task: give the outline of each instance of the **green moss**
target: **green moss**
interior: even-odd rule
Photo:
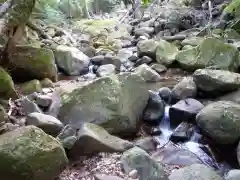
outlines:
[[[240,15],[240,0],[234,0],[227,6],[226,6],[223,12],[223,13],[228,14],[230,14],[234,16],[235,17],[239,17]]]
[[[36,92],[40,92],[42,88],[41,85],[40,81],[38,80],[34,80],[27,82],[23,84],[21,84],[21,88],[19,89],[21,89],[21,93],[26,94],[30,94]]]

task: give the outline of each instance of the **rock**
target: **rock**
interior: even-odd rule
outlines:
[[[112,64],[105,64],[107,65],[103,65],[98,68],[97,73],[98,76],[101,77],[112,75],[116,74],[116,67]]]
[[[226,16],[230,16],[234,18],[238,18],[240,16],[239,11],[240,7],[239,9],[239,4],[240,4],[239,0],[235,0],[233,1],[226,6],[223,11],[223,16],[226,15]]]
[[[191,46],[197,46],[201,44],[204,40],[204,38],[202,37],[193,36],[185,38],[185,39],[181,42],[182,46],[190,45]]]
[[[100,66],[101,65],[105,64],[104,60],[106,60],[103,58],[106,58],[102,55],[97,55],[99,56],[95,56],[90,59],[90,61],[92,64]]]
[[[132,170],[137,170],[139,176],[139,180],[167,180],[167,178],[163,169],[160,164],[158,164],[155,160],[150,157],[148,153],[147,153],[143,150],[137,147],[135,147],[125,152],[124,152],[121,158],[121,164],[125,173],[129,174]]]
[[[138,42],[137,47],[138,56],[140,57],[144,56],[148,56],[152,58],[153,59],[157,58],[156,57],[156,49],[158,45],[159,44],[155,41],[151,39],[152,40],[143,40]]]
[[[173,87],[172,92],[172,96],[176,99],[182,100],[183,99],[190,98],[194,98],[196,96],[197,92],[197,87],[194,81],[193,82],[193,77],[184,77],[180,82]]]
[[[7,119],[8,121],[8,115],[6,111],[2,105],[0,105],[0,124],[6,121]]]
[[[161,80],[161,76],[155,71],[148,66],[149,65],[143,64],[139,66],[135,69],[134,73],[140,76],[147,82],[157,82]]]
[[[240,170],[236,169],[232,170],[230,170],[227,174],[225,178],[227,180],[239,180],[240,178]]]
[[[138,175],[138,173],[136,169],[135,169],[131,171],[130,171],[128,175],[129,177],[133,179],[137,179]]]
[[[26,97],[25,96],[22,100],[21,98],[21,105],[23,109],[23,112],[27,115],[34,112],[42,113],[42,111],[34,102],[30,100]]]
[[[177,62],[178,62],[183,69],[190,70],[194,70],[202,68],[208,67],[216,69],[220,69],[233,71],[237,71],[237,70],[239,66],[239,53],[237,49],[237,48],[230,44],[223,43],[223,42],[217,39],[211,38],[207,38],[198,46],[193,48],[181,51],[180,51],[176,57]],[[211,51],[208,50],[211,49]]]
[[[163,87],[159,89],[158,90],[158,95],[166,102],[164,103],[170,104],[172,100],[172,91],[167,87]]]
[[[18,126],[20,125],[9,123],[3,123],[5,124],[1,124],[0,129],[0,135],[4,134],[5,133],[10,132],[20,127]]]
[[[65,167],[68,162],[65,152],[60,143],[60,142],[53,138],[53,137],[46,134],[40,129],[34,126],[28,126],[24,127],[21,127],[5,134],[1,135],[0,142],[0,158],[2,163],[0,170],[0,174],[9,180],[13,180],[17,179],[21,180],[30,179],[38,180],[47,179],[53,179],[57,177]]]
[[[212,103],[203,108],[198,114],[196,118],[197,123],[202,130],[214,140],[218,143],[221,144],[232,144],[236,142],[239,138],[240,136],[240,116],[239,112],[240,108],[240,105],[230,101],[218,101],[213,103]]]
[[[147,56],[143,56],[143,57],[137,60],[135,64],[135,66],[138,66],[144,64],[150,64],[152,62],[152,58],[151,58]]]
[[[169,180],[183,180],[181,179],[188,180],[193,180],[191,179],[200,180],[224,180],[211,168],[210,168],[207,166],[199,164],[193,164],[193,165],[182,168],[175,171],[169,176]]]
[[[134,31],[136,37],[137,36],[141,36],[145,34],[151,35],[152,33],[153,35],[154,29],[153,27],[142,27],[140,28],[135,29],[135,33]]]
[[[54,86],[53,82],[49,79],[48,78],[44,78],[44,79],[40,81],[42,88],[49,88],[54,87]]]
[[[182,100],[171,106],[169,110],[169,114],[170,122],[174,124],[178,124],[180,120],[181,121],[195,122],[196,115],[204,108],[204,105],[200,102],[197,100],[190,98]],[[180,117],[182,118],[179,118]]]
[[[28,81],[33,79],[37,79],[42,80],[40,79],[48,78],[52,80],[54,83],[57,79],[57,71],[54,58],[54,54],[53,53],[50,49],[34,47],[30,46],[21,46],[19,45],[12,49],[11,48],[11,52],[9,55],[9,59],[11,63],[11,64],[8,65],[10,70],[11,70],[11,74],[14,80],[21,81]]]
[[[165,72],[167,69],[164,65],[158,64],[152,64],[150,67],[158,73],[160,74],[161,73]]]
[[[238,91],[231,92],[218,98],[218,100],[223,101],[230,101],[240,104],[240,90],[236,90]]]
[[[70,126],[71,125],[66,125],[61,131],[57,137],[57,138],[61,143],[65,149],[69,150],[72,149],[72,148],[76,142],[77,141],[77,137],[76,136],[77,130]]]
[[[115,136],[110,135],[105,129],[97,125],[89,123],[84,123],[77,133],[77,140],[73,147],[72,148],[69,153],[70,157],[75,158],[77,158],[83,155],[90,155],[101,152],[123,152],[133,147],[132,143],[126,140],[121,139]]]
[[[37,95],[36,98],[36,104],[41,107],[47,108],[51,106],[50,105],[52,104],[52,98],[48,95]]]
[[[83,122],[92,122],[101,126],[111,133],[117,133],[128,134],[137,131],[137,127],[139,120],[146,105],[148,100],[149,94],[146,87],[146,84],[141,77],[130,73],[123,73],[119,75],[116,75],[100,78],[82,87],[78,88],[71,92],[65,92],[60,93],[62,100],[62,105],[59,111],[59,117],[61,121],[65,124],[70,124],[75,127],[79,127]]]
[[[95,174],[94,177],[95,179],[93,180],[125,180],[117,176],[108,175],[104,174]]]
[[[41,92],[42,86],[41,88],[41,84],[39,80],[31,80],[31,81],[24,83],[20,85],[20,89],[21,93],[26,94],[31,94],[35,92]]]
[[[124,49],[119,50],[117,54],[117,57],[120,61],[122,63],[126,62],[133,54],[133,51],[132,50],[127,48],[122,48]]]
[[[178,49],[175,45],[164,40],[160,40],[158,43],[158,45],[156,49],[156,59],[158,63],[165,65],[170,65],[175,61],[176,57],[176,56],[178,53]]]
[[[150,152],[155,150],[157,145],[153,138],[151,137],[148,137],[140,139],[135,142],[134,141],[134,145],[146,151],[146,152]]]
[[[157,93],[153,92],[150,92],[150,95],[147,106],[146,107],[143,112],[143,120],[151,124],[160,123],[161,119],[162,118],[164,114],[165,106],[164,102]]]
[[[194,81],[197,86],[197,89],[204,92],[209,93],[213,93],[215,94],[229,92],[236,90],[240,87],[240,76],[239,74],[228,71],[222,70],[201,69],[200,69],[194,72],[193,77]]]
[[[0,97],[6,99],[12,98],[16,98],[17,96],[17,94],[14,87],[14,83],[11,77],[4,69],[0,67],[0,78],[1,76],[0,83]]]
[[[90,61],[88,56],[87,56],[82,52],[76,48],[63,45],[59,45],[54,52],[55,57],[58,68],[68,75],[79,75],[85,72],[88,67]]]
[[[193,125],[185,122],[181,122],[183,123],[179,124],[177,128],[175,129],[170,138],[171,141],[175,143],[181,142],[185,142],[189,140],[190,140],[190,139],[193,134],[193,130],[195,130],[191,127],[193,127]]]
[[[64,126],[63,125],[59,120],[52,116],[43,114],[41,113],[35,112],[27,115],[26,120],[26,124],[28,125],[32,125],[36,126],[40,128],[45,132],[53,136],[57,136],[60,132]]]

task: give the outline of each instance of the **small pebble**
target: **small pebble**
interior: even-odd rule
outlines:
[[[128,173],[130,174],[128,174],[130,178],[135,179],[137,179],[138,175],[138,173],[136,169],[133,169],[133,170]]]

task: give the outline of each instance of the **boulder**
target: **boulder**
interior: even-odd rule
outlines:
[[[240,178],[240,170],[238,169],[232,169],[234,170],[230,170],[227,174],[225,178],[227,180],[239,180]]]
[[[197,46],[201,44],[204,40],[204,38],[203,37],[191,36],[186,38],[181,42],[182,46],[190,45],[191,46]]]
[[[87,71],[89,63],[90,63],[89,57],[87,56],[82,52],[81,51],[74,47],[70,47],[63,45],[59,45],[54,52],[55,57],[58,68],[68,75],[79,75]]]
[[[54,83],[48,78],[44,78],[44,79],[40,81],[42,88],[47,88],[54,87]]]
[[[172,173],[169,177],[169,180],[194,180],[224,180],[211,168],[210,168],[207,166],[199,164],[194,164],[177,170]]]
[[[50,107],[50,106],[52,103],[52,97],[48,95],[37,95],[36,98],[36,104],[41,107],[46,108]]]
[[[76,133],[77,135],[77,129],[74,128],[69,125],[66,125],[61,131],[58,135],[57,138],[61,143],[63,147],[67,150],[73,149],[72,148],[76,142],[77,140]]]
[[[210,93],[214,93],[216,96],[216,94],[230,92],[238,89],[239,87],[240,89],[240,74],[231,72],[230,71],[220,70],[203,69],[199,69],[194,72],[193,77],[195,83],[197,87],[197,89],[203,92]]]
[[[58,90],[61,97],[62,105],[59,111],[59,117],[61,121],[65,124],[70,124],[75,127],[79,127],[83,122],[91,122],[99,125],[103,127],[111,133],[120,133],[127,134],[132,133],[137,131],[137,127],[139,123],[140,118],[144,109],[147,104],[149,94],[147,90],[146,84],[141,77],[134,74],[128,73],[123,73],[119,75],[114,75],[100,78],[90,83],[76,89],[71,92],[68,87],[68,91],[70,92]]]
[[[20,100],[23,112],[27,115],[34,112],[42,113],[42,111],[35,102],[34,102],[27,97],[24,97]]]
[[[134,34],[135,32],[135,36],[141,36],[145,34],[152,35],[154,31],[154,28],[152,27],[141,27],[136,29],[135,28]]]
[[[167,69],[164,65],[158,64],[152,64],[150,67],[158,73],[160,74],[161,73],[165,72]]]
[[[123,152],[133,147],[132,143],[126,140],[121,139],[115,136],[110,135],[105,129],[95,124],[88,123],[84,123],[77,133],[76,138],[77,136],[77,140],[74,145],[71,149],[69,153],[70,157],[74,158],[78,158],[83,155],[90,155],[101,152]]]
[[[147,56],[143,56],[143,57],[137,60],[135,64],[135,66],[138,66],[144,64],[149,64],[153,61],[152,58],[151,58]]]
[[[236,91],[228,93],[227,94],[222,96],[218,98],[218,100],[223,101],[230,101],[240,104],[240,90],[236,90]]]
[[[160,40],[158,43],[158,45],[156,49],[156,59],[158,63],[165,65],[170,65],[175,61],[176,57],[177,53],[178,55],[178,50],[177,46],[176,46],[172,43],[170,43],[164,40]]]
[[[185,122],[183,122],[179,124],[170,137],[170,140],[175,143],[181,142],[185,142],[190,140],[190,139],[193,134],[193,125],[189,123]]]
[[[116,74],[116,66],[112,64],[108,64],[100,66],[97,70],[97,75],[100,77],[102,77]]]
[[[172,92],[170,88],[166,87],[160,87],[162,88],[158,89],[158,95],[163,99],[165,103],[170,104],[172,100]]]
[[[208,67],[216,69],[220,69],[233,71],[237,71],[237,70],[239,66],[239,53],[237,49],[237,48],[230,44],[227,44],[217,39],[212,38],[208,38],[204,40],[200,44],[199,46],[189,49],[180,51],[176,57],[177,62],[178,62],[183,69],[189,70],[193,71],[194,70]]]
[[[59,120],[52,116],[43,114],[42,113],[34,112],[29,114],[28,114],[26,118],[26,124],[29,125],[33,125],[40,128],[45,132],[53,136],[57,136],[60,132],[64,126],[63,125]]]
[[[121,164],[125,173],[129,174],[132,170],[136,169],[138,173],[139,177],[139,180],[167,180],[163,167],[159,164],[152,158],[151,158],[149,154],[143,150],[137,147],[135,147],[125,152],[124,152],[121,158]]]
[[[25,95],[31,94],[35,92],[41,92],[42,88],[41,84],[39,80],[32,80],[27,82],[26,82],[20,85],[20,90],[22,94],[27,94]]]
[[[158,43],[152,39],[150,40],[143,40],[138,42],[137,47],[138,56],[142,57],[143,56],[148,56],[152,58],[153,59],[157,58],[156,57],[156,50]]]
[[[213,103],[212,103],[203,108],[198,114],[196,118],[197,123],[202,130],[209,136],[218,143],[221,144],[232,144],[239,140],[240,134],[240,105],[230,101],[218,101]]]
[[[164,102],[156,92],[150,92],[150,95],[147,106],[146,107],[143,112],[143,120],[151,124],[160,123],[161,120],[164,115],[165,106]]]
[[[53,52],[49,49],[30,46],[22,46],[18,45],[11,49],[11,53],[7,56],[9,57],[10,63],[7,67],[11,70],[11,74],[13,78],[19,81],[27,81],[35,79],[37,79],[41,80],[45,78],[48,78],[55,82],[57,79],[57,71],[55,63],[54,56]]]
[[[157,144],[154,140],[154,138],[152,137],[147,137],[139,139],[135,142],[134,141],[134,146],[136,146],[146,151],[146,152],[150,152],[149,153],[155,150],[156,150]]]
[[[4,69],[0,67],[0,78],[1,76],[0,81],[0,97],[4,99],[15,98],[17,97],[17,94],[14,87],[14,83],[11,77]]]
[[[68,162],[65,152],[60,142],[51,136],[46,134],[40,129],[34,126],[24,126],[26,127],[21,127],[5,134],[1,135],[0,142],[0,157],[1,161],[0,170],[0,175],[5,178],[11,180],[24,180],[28,179],[37,180],[47,179],[52,180],[57,177],[66,166]]]
[[[178,100],[189,98],[194,98],[196,96],[197,92],[197,87],[192,77],[184,77],[180,82],[173,87],[172,92],[172,96],[176,99],[180,99]]]
[[[147,82],[157,82],[161,80],[161,76],[154,70],[152,68],[145,64],[143,64],[139,66],[135,69],[134,73],[140,76]]]

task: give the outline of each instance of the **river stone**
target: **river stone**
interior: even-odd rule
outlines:
[[[143,112],[143,120],[151,124],[159,123],[164,114],[165,106],[164,102],[156,92],[150,92],[150,95],[147,106],[146,107]]]
[[[125,173],[128,174],[133,170],[135,169],[138,171],[139,179],[140,180],[167,180],[163,167],[159,164],[152,158],[151,158],[147,152],[137,147],[136,147],[124,152],[121,158],[121,164]]]
[[[156,59],[158,63],[165,65],[170,65],[175,61],[176,57],[176,56],[178,53],[178,48],[172,43],[170,43],[164,40],[160,40],[158,43],[158,45],[156,49]]]
[[[134,141],[134,146],[136,146],[146,151],[146,152],[150,152],[156,150],[157,144],[154,140],[153,137],[146,137],[144,138],[138,139],[135,143]]]
[[[23,97],[21,100],[21,104],[23,112],[27,115],[34,112],[42,113],[42,111],[35,102],[34,102],[27,97]]]
[[[152,58],[151,58],[147,56],[143,56],[143,57],[137,60],[135,64],[135,66],[138,66],[144,64],[150,64],[152,62]]]
[[[205,180],[223,180],[213,169],[207,166],[200,164],[193,164],[193,165],[182,168],[175,171],[169,176],[169,180]]]
[[[89,155],[101,152],[123,152],[133,147],[132,143],[126,140],[121,139],[115,136],[110,135],[105,129],[95,124],[88,123],[84,123],[77,133],[77,140],[76,142],[72,148],[69,153],[70,157],[75,158],[77,158],[83,155]]]
[[[154,70],[149,66],[145,64],[143,64],[139,66],[135,69],[134,73],[140,76],[147,82],[159,82],[161,80],[161,76]]]
[[[66,125],[61,131],[58,135],[57,138],[61,143],[64,148],[68,150],[72,149],[72,148],[76,142],[77,140],[76,133],[77,135],[77,129],[74,128],[69,125]]]
[[[0,78],[1,76],[0,81],[0,97],[4,99],[15,98],[17,97],[17,94],[14,87],[14,83],[11,77],[4,69],[0,67]]]
[[[36,126],[40,128],[45,132],[53,136],[57,136],[60,132],[64,126],[63,125],[59,120],[52,116],[43,114],[42,113],[34,112],[29,114],[28,114],[26,118],[26,124],[28,125],[32,125]]]
[[[154,29],[153,27],[141,27],[136,29],[135,28],[134,34],[135,32],[135,36],[141,36],[145,34],[151,35],[152,33],[153,35]]]
[[[237,48],[230,44],[223,43],[223,42],[217,39],[211,38],[207,38],[198,46],[190,49],[184,50],[179,52],[176,58],[177,61],[183,69],[190,70],[194,70],[207,67],[211,67],[215,69],[221,69],[226,70],[235,71],[238,69],[239,63],[239,53],[237,49]]]
[[[52,97],[48,95],[37,95],[36,98],[36,104],[41,107],[47,108],[50,107],[50,106],[52,102]]]
[[[78,75],[84,73],[88,67],[90,61],[88,56],[87,56],[82,52],[76,48],[74,47],[70,47],[63,45],[59,45],[54,52],[55,57],[56,59],[56,63],[60,70],[62,70],[65,74],[70,75]]]
[[[182,46],[190,45],[191,46],[197,46],[201,44],[204,40],[204,38],[202,37],[193,36],[185,38],[185,39],[181,42]]]
[[[156,57],[156,50],[158,43],[152,39],[148,40],[143,40],[138,42],[137,47],[138,56],[142,57],[143,56],[148,56],[152,58],[153,59],[157,58]]]
[[[194,72],[193,77],[194,81],[197,86],[197,89],[204,92],[213,93],[219,93],[230,92],[236,90],[240,87],[240,74],[231,72],[230,71],[220,70],[203,69],[199,69]]]
[[[40,81],[42,88],[49,88],[54,87],[54,83],[48,78],[44,78],[44,79]]]
[[[161,73],[165,72],[167,69],[164,65],[160,64],[152,64],[150,67],[158,73],[160,74]]]
[[[240,105],[230,101],[219,101],[212,103],[203,108],[198,114],[196,118],[197,123],[202,130],[214,140],[218,143],[221,144],[232,144],[236,142],[239,138],[240,136]]]
[[[234,170],[230,170],[227,174],[225,178],[227,180],[239,180],[240,178],[240,170],[236,169],[232,169]]]
[[[194,98],[196,96],[197,92],[197,87],[194,81],[193,82],[193,77],[184,77],[179,83],[174,86],[172,90],[172,94],[175,99],[180,99],[178,100],[189,98]]]
[[[108,64],[100,66],[97,70],[97,75],[101,77],[112,75],[116,74],[116,66],[115,66],[112,64]]]
[[[42,89],[41,84],[39,80],[33,80],[26,82],[20,85],[20,89],[21,93],[25,94],[28,95],[26,94],[31,94],[35,92],[41,92]]]
[[[51,136],[46,134],[40,129],[34,126],[24,126],[26,127],[21,127],[5,134],[1,135],[0,142],[0,158],[1,162],[0,169],[0,175],[5,178],[11,180],[27,180],[25,179],[40,180],[47,179],[52,180],[58,176],[67,164],[68,162],[65,152],[60,142]]]
[[[160,87],[162,88],[158,89],[158,95],[163,99],[165,103],[170,104],[172,100],[172,92],[170,88],[166,87]]]
[[[218,98],[218,100],[225,101],[230,101],[240,104],[240,90],[236,90],[238,91],[231,92]]]
[[[29,45],[30,46],[21,46],[19,45],[17,46],[11,50],[11,52],[8,57],[11,63],[9,66],[13,79],[19,80],[22,81],[28,81],[34,79],[40,79],[48,78],[55,82],[57,79],[57,71],[54,58],[54,54],[53,53],[50,49],[34,47]]]
[[[61,97],[62,101],[62,106],[59,111],[59,117],[61,121],[65,124],[70,124],[75,127],[79,127],[82,123],[87,122],[91,122],[99,125],[103,127],[111,133],[118,133],[127,134],[132,133],[137,131],[137,126],[143,111],[147,103],[149,95],[146,84],[141,77],[134,74],[128,73],[123,73],[119,75],[114,75],[100,78],[82,87],[77,88],[71,92],[60,92]]]

